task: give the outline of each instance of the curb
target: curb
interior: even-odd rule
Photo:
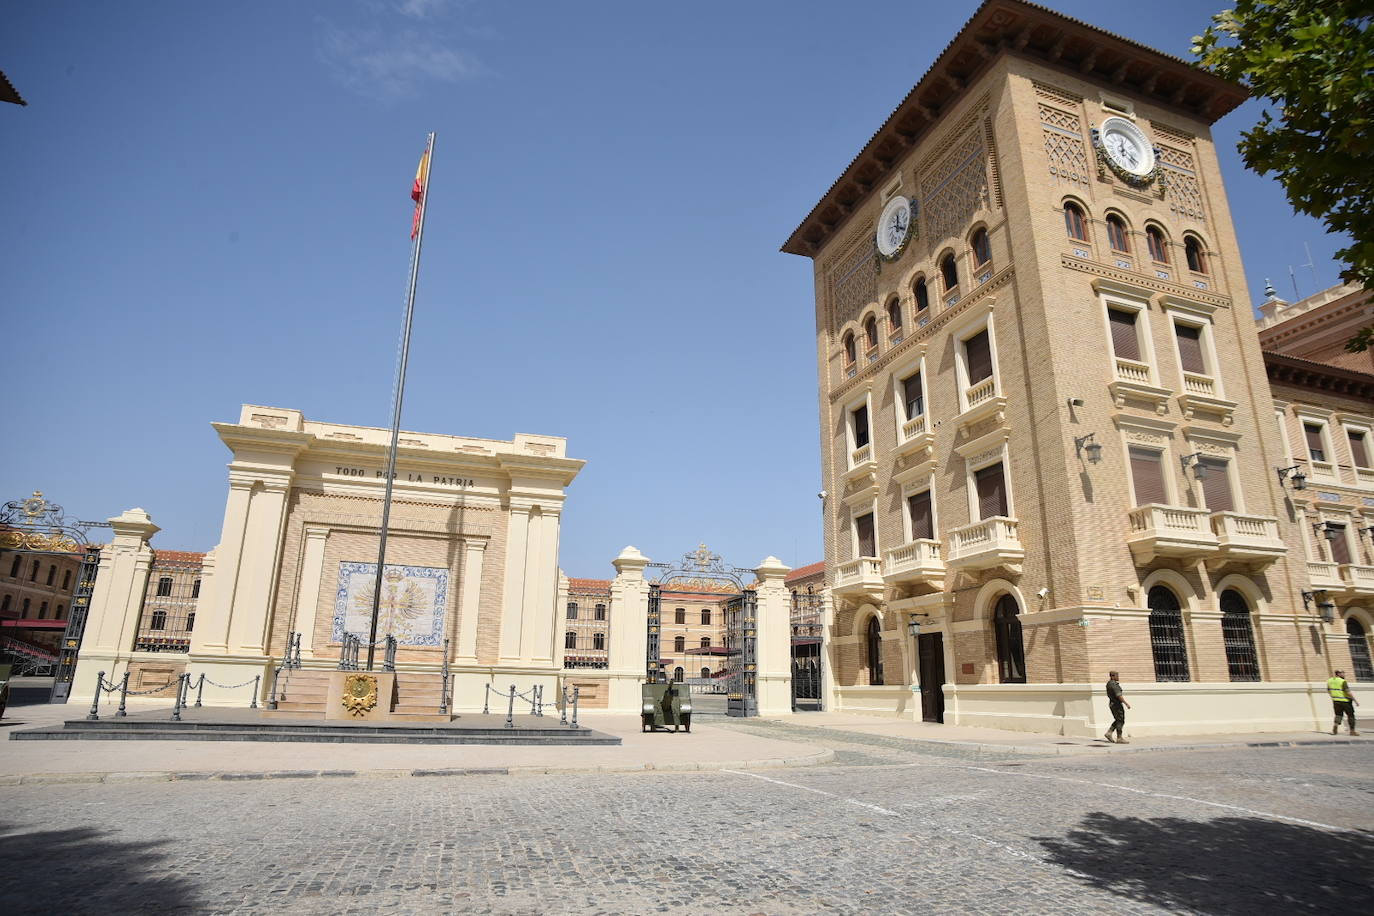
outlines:
[[[1051,746],[1035,745],[999,745],[924,738],[906,739],[913,743],[969,749],[984,753],[996,753],[1033,756],[1079,756],[1096,752],[1119,754],[1249,748],[1291,748],[1295,747],[1369,744],[1369,741],[1333,737],[1327,740],[1319,739],[1260,740],[1245,742],[1221,742],[1178,745],[1144,745],[1121,748],[1114,745],[1092,744],[1067,744]]]
[[[814,754],[794,757],[712,762],[609,764],[582,767],[568,766],[523,766],[475,768],[429,769],[318,770],[291,770],[250,772],[206,771],[201,772],[145,771],[93,773],[51,773],[20,775],[0,775],[0,786],[78,784],[120,784],[144,782],[201,781],[255,781],[293,779],[443,777],[464,776],[594,775],[599,774],[700,772],[730,769],[770,769],[824,765],[834,759],[834,750],[826,749]]]

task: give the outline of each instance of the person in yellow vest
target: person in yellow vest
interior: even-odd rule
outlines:
[[[1332,736],[1337,734],[1343,715],[1347,720],[1350,735],[1355,736],[1360,735],[1356,728],[1356,721],[1354,706],[1359,705],[1350,689],[1348,681],[1344,678],[1343,671],[1338,669],[1334,671],[1334,675],[1326,681],[1328,692],[1333,702],[1334,716],[1334,722],[1331,732]]]

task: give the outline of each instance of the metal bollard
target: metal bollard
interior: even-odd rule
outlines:
[[[258,708],[258,695],[260,688],[261,674],[255,675],[252,698],[250,705],[250,708],[254,709]],[[199,698],[197,704],[199,706]]]
[[[181,721],[181,711],[183,704],[183,692],[188,676],[183,674],[178,677],[176,694],[172,719],[174,721]]]
[[[94,695],[91,709],[86,718],[93,721],[99,719],[98,706],[100,696],[104,683],[104,671],[98,672],[96,689]]]
[[[515,685],[511,684],[509,692],[509,697],[508,714],[505,725],[506,728],[514,728],[513,716],[514,702],[516,694],[516,690]]]
[[[578,710],[580,687],[574,685],[573,692],[573,711],[570,728],[578,728]]]
[[[567,687],[565,685],[560,688],[560,696],[561,700],[560,709],[560,725],[568,726],[568,714],[569,696]]]
[[[127,717],[126,702],[130,673],[126,670],[121,683],[121,695],[119,705],[116,714],[117,717]]]
[[[267,698],[267,709],[277,709],[277,683],[281,678],[281,667],[272,672],[272,693]]]
[[[483,715],[489,715],[489,699],[492,687],[489,683],[484,686],[484,698]]]
[[[197,688],[197,698],[195,704],[196,708],[202,706],[203,689],[205,684],[206,676],[203,672],[199,678]]]

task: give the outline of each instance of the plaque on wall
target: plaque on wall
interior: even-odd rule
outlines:
[[[401,646],[440,646],[444,637],[448,576],[448,569],[387,564],[383,574],[377,633],[379,640],[387,634],[394,635]],[[338,642],[346,631],[366,639],[369,633],[376,571],[376,563],[344,562],[340,564],[332,638]]]

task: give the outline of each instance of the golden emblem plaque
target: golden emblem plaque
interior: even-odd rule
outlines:
[[[355,716],[362,716],[376,707],[378,699],[378,683],[375,675],[358,673],[350,675],[344,681],[342,705]]]

